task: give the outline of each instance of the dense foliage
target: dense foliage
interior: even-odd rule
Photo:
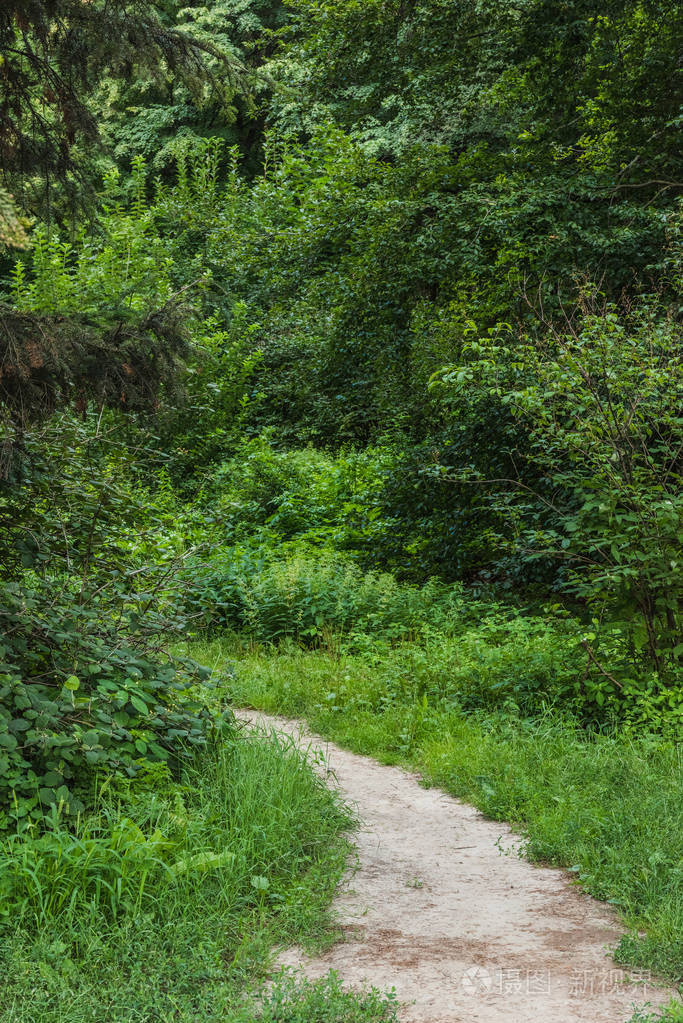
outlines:
[[[52,342],[20,345],[4,371],[6,408],[36,404],[29,390],[38,387],[45,410],[72,402],[84,412],[90,399],[139,411],[156,404],[157,415],[126,426],[117,463],[136,488],[144,471],[156,474],[158,514],[174,524],[163,539],[130,539],[117,554],[119,612],[140,603],[126,573],[136,575],[149,557],[164,564],[170,550],[185,562],[178,585],[167,583],[158,597],[168,616],[189,615],[195,627],[245,627],[265,641],[293,634],[304,643],[376,629],[397,641],[423,629],[419,608],[406,591],[396,606],[390,577],[365,575],[351,563],[423,584],[431,575],[538,601],[563,601],[579,618],[573,639],[564,638],[575,686],[541,685],[538,706],[550,700],[593,724],[628,719],[670,729],[680,714],[681,512],[682,389],[675,303],[679,273],[675,210],[666,198],[641,204],[659,260],[648,263],[650,294],[617,277],[548,292],[546,254],[537,254],[494,298],[484,285],[486,272],[501,280],[499,260],[481,252],[474,307],[452,294],[465,280],[448,225],[451,214],[463,224],[463,208],[436,202],[453,155],[445,145],[377,156],[358,132],[327,125],[303,143],[287,141],[282,124],[266,143],[264,169],[250,181],[240,173],[238,151],[227,154],[218,139],[187,144],[176,152],[175,181],[150,183],[142,159],[135,158],[129,183],[113,170],[105,179],[96,229],[64,241],[55,230],[35,229],[30,263],[17,261],[8,295],[16,318],[37,314],[66,322],[118,323],[106,356],[80,333],[80,375],[70,377],[45,359]],[[129,512],[126,496],[106,517],[102,510],[108,470],[100,436],[102,411],[89,457],[94,507],[85,501],[78,520],[51,522],[45,503],[29,523],[13,473],[24,474],[26,493],[34,498],[50,472],[31,477],[31,445],[45,452],[45,440],[22,439],[6,457],[6,520],[19,538],[20,563],[5,553],[11,586],[38,561],[49,584],[83,607],[86,637],[96,630],[85,608],[111,581],[88,575]],[[415,227],[417,182],[436,205],[427,235]],[[142,338],[139,319],[153,332],[169,317],[177,325],[175,347]],[[60,549],[59,531],[87,551],[82,579],[75,553]],[[347,561],[341,569],[306,551],[346,551]],[[49,656],[59,684],[82,675]],[[280,566],[274,551],[283,541],[294,545],[294,560]],[[176,388],[181,354],[188,358],[183,404]],[[128,324],[148,358],[128,347]],[[428,261],[441,275],[424,289]],[[66,651],[73,640],[56,624]],[[107,412],[107,430],[122,430]],[[130,739],[140,753],[147,737]],[[181,506],[194,491],[193,511]],[[82,458],[80,442],[68,453]]]
[[[72,981],[40,943],[47,927],[78,961],[114,927],[103,961],[110,980],[125,959],[130,994],[92,1001],[86,969],[74,1018],[168,1018],[240,1018],[234,995],[245,931],[282,911],[282,934],[304,929],[320,870],[326,892],[338,867],[344,816],[290,751],[245,743],[222,702],[225,695],[308,716],[360,748],[417,764],[435,781],[528,828],[533,855],[573,866],[589,890],[620,903],[632,928],[621,957],[676,976],[680,963],[675,767],[683,716],[683,372],[681,340],[679,10],[663,0],[412,0],[215,0],[209,3],[14,0],[0,15],[0,890],[0,931],[14,913],[22,928],[6,955],[11,974],[36,941],[42,981],[30,989],[47,1013]],[[391,1018],[393,1009],[377,995],[350,1001],[333,983],[313,988],[282,983],[258,1010],[295,1019],[323,1003],[359,1019]],[[218,692],[176,641],[229,632],[238,666],[224,665]],[[125,950],[131,927],[158,982],[153,993]],[[222,661],[222,641],[194,648]],[[205,913],[213,930],[205,945],[197,929]],[[228,957],[218,937],[232,919]],[[590,819],[590,837],[579,840],[581,814]],[[153,942],[168,927],[168,955]]]

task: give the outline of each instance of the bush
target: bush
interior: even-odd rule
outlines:
[[[0,830],[41,820],[49,806],[62,804],[74,814],[90,804],[94,775],[111,771],[134,775],[142,764],[161,762],[175,765],[192,747],[204,743],[213,718],[188,692],[202,674],[192,665],[172,661],[163,651],[165,634],[181,626],[172,604],[162,605],[162,590],[172,575],[177,544],[167,544],[164,536],[168,515],[161,499],[154,505],[137,492],[130,478],[130,454],[111,431],[112,424],[61,416],[40,431],[27,432],[13,456],[7,479],[0,478],[0,599]]]
[[[399,582],[390,574],[364,573],[356,564],[324,552],[300,553],[294,548],[286,559],[264,551],[193,566],[186,586],[187,612],[210,635],[227,628],[258,642],[280,644],[291,639],[304,648],[325,648],[337,654],[361,653],[373,667],[372,680],[354,700],[361,708],[377,714],[396,704],[452,706],[466,711],[503,710],[516,718],[543,715],[550,707],[593,730],[617,724],[632,731],[658,731],[675,737],[683,723],[683,692],[677,687],[663,687],[656,673],[641,672],[629,685],[615,686],[594,661],[591,626],[571,616],[558,605],[541,613],[492,600],[473,598],[459,585],[432,580],[422,588]],[[346,707],[346,685],[341,681],[335,692],[335,705]],[[625,651],[600,647],[601,658],[619,659]],[[620,642],[613,631],[610,642]],[[306,677],[301,686],[314,684]]]
[[[381,637],[390,643],[421,634],[438,623],[450,629],[465,616],[473,613],[458,584],[446,585],[434,579],[422,588],[399,582],[389,573],[365,572],[347,557],[292,544],[284,557],[271,547],[235,550],[216,555],[208,562],[199,559],[187,563],[182,575],[184,610],[196,628],[212,630],[226,628],[242,630],[261,642],[277,642],[289,636],[306,646],[314,646],[324,641],[348,639],[352,643],[366,634]]]
[[[384,465],[392,461],[393,454],[380,448],[361,452],[340,452],[334,457],[311,447],[293,450],[280,450],[274,446],[272,433],[266,432],[258,437],[242,442],[232,459],[219,467],[205,483],[200,498],[205,507],[222,518],[226,536],[244,540],[258,532],[276,539],[300,539],[309,544],[330,544],[341,550],[364,550],[374,540],[384,523],[375,524],[374,496],[380,484]]]
[[[583,295],[580,322],[549,323],[546,338],[508,339],[503,328],[464,344],[461,364],[440,374],[442,386],[466,402],[476,392],[498,402],[503,415],[511,414],[528,432],[527,449],[520,453],[521,468],[514,478],[490,480],[468,467],[455,474],[461,482],[467,478],[489,490],[491,501],[514,516],[516,503],[545,505],[547,513],[520,534],[520,541],[541,557],[552,556],[567,565],[565,589],[588,603],[598,621],[604,619],[608,635],[612,621],[625,636],[619,648],[620,658],[602,676],[612,681],[611,694],[630,686],[641,669],[656,671],[662,691],[679,684],[683,665],[683,645],[680,641],[683,592],[680,558],[683,517],[683,414],[683,367],[678,327],[672,315],[651,299],[622,312],[610,305],[598,306],[595,294]]]
[[[503,523],[484,500],[467,488],[456,498],[452,481],[442,478],[441,464],[450,464],[471,442],[471,432],[481,428],[471,423],[468,429],[443,430],[439,437],[418,444],[405,437],[400,443],[366,448],[361,451],[345,450],[330,454],[311,447],[290,450],[276,448],[271,430],[241,444],[232,458],[214,471],[204,484],[198,499],[207,517],[221,524],[217,533],[223,541],[245,541],[258,534],[263,541],[295,540],[352,553],[364,567],[395,572],[399,578],[422,583],[435,574],[449,581],[493,571],[510,545],[499,536]],[[526,585],[539,576],[539,570],[525,561]]]
[[[253,336],[256,327],[245,323],[244,308],[238,304],[231,309],[227,327],[214,314],[195,326],[191,331],[192,348],[184,378],[185,396],[179,407],[162,409],[153,424],[153,436],[148,439],[180,492],[187,497],[196,492],[198,482],[238,446],[249,409],[249,382],[260,360]]]
[[[130,593],[122,597],[117,621],[111,603],[83,602],[68,587],[56,594],[50,584],[36,580],[31,587],[6,582],[1,588],[0,630],[3,636],[0,651],[0,826],[17,826],[29,820],[42,821],[47,807],[60,804],[73,814],[84,808],[92,797],[92,780],[98,773],[114,771],[133,777],[143,765],[158,762],[173,764],[195,746],[204,744],[214,717],[187,693],[202,673],[197,667],[160,658],[150,650],[149,641],[130,624],[137,614]]]

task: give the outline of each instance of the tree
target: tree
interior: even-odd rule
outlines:
[[[565,588],[586,602],[599,621],[614,625],[627,642],[620,649],[631,670],[644,660],[665,680],[681,676],[683,592],[680,568],[683,533],[683,367],[680,329],[672,313],[651,296],[624,310],[599,302],[590,291],[581,297],[581,317],[545,322],[546,336],[507,341],[500,331],[463,344],[460,364],[438,373],[434,382],[468,401],[473,393],[485,395],[524,427],[527,449],[519,452],[516,478],[488,480],[475,470],[462,469],[457,478],[487,489],[492,502],[514,508],[511,493],[527,503],[530,495],[544,512],[519,540],[538,555],[553,555],[567,566]],[[610,651],[614,671],[619,672],[618,658]],[[609,674],[615,688],[624,685]]]
[[[73,245],[61,239],[55,228],[37,227],[33,234],[30,271],[18,260],[13,275],[11,303],[0,304],[0,407],[13,426],[22,429],[58,409],[73,404],[82,412],[90,401],[127,411],[153,410],[162,389],[176,388],[179,364],[188,349],[187,323],[190,312],[186,288],[174,289],[171,277],[172,261],[156,231],[153,211],[146,197],[146,168],[141,160],[134,166],[132,202],[122,201],[118,173],[108,174],[96,230]]]
[[[102,138],[118,166],[127,166],[135,155],[143,155],[155,171],[169,177],[180,143],[185,146],[207,138],[220,138],[229,146],[238,145],[243,162],[252,172],[258,168],[263,156],[261,145],[264,119],[268,108],[272,82],[258,71],[277,49],[280,33],[291,15],[280,0],[211,0],[210,4],[196,1],[189,6],[184,0],[166,0],[167,17],[184,33],[219,50],[249,75],[249,91],[238,90],[227,106],[218,94],[205,89],[199,96],[169,68],[161,75],[156,67],[148,71],[143,69],[130,80],[105,76],[93,95],[92,106],[97,113]],[[208,56],[209,69],[217,70],[221,60]]]
[[[205,39],[192,36],[164,22],[164,4],[142,0],[47,0],[9,0],[0,15],[0,174],[13,193],[15,201],[0,193],[0,241],[16,246],[27,241],[15,206],[43,215],[50,223],[55,181],[72,191],[76,184],[79,202],[84,191],[83,153],[98,140],[98,127],[88,105],[89,93],[102,75],[127,80],[135,68],[149,75],[170,73],[199,98],[209,95],[227,103],[239,76],[236,62]],[[23,426],[72,397],[86,403],[91,397],[129,409],[153,402],[160,386],[172,376],[183,339],[178,303],[166,302],[120,315],[125,302],[111,295],[95,315],[84,316],[77,308],[62,316],[59,310],[16,310],[0,304],[0,403],[11,420]]]
[[[0,13],[0,169],[5,182],[15,186],[19,204],[43,209],[42,201],[50,198],[50,185],[56,180],[64,181],[77,165],[77,146],[90,146],[98,140],[98,126],[87,104],[89,93],[104,74],[127,81],[134,70],[164,76],[168,70],[197,96],[207,89],[227,102],[232,94],[238,75],[236,62],[206,40],[181,31],[164,21],[164,4],[147,0],[50,0],[38,3],[33,0],[10,0]]]

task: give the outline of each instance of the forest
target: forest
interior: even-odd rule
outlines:
[[[384,764],[401,766],[522,834],[528,860],[568,870],[579,889],[614,908],[622,937],[611,953],[616,964],[676,989],[683,981],[683,309],[680,4],[659,0],[10,0],[0,10],[0,955],[2,1023],[372,1023],[404,1019],[390,992],[281,973],[270,983],[273,948],[327,949],[336,936],[329,905],[354,843],[355,815],[291,740],[246,730],[233,711],[242,706],[307,722],[316,733]],[[648,1005],[633,1005],[631,1023],[683,1020],[680,1000]]]

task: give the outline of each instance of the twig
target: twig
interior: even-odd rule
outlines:
[[[623,685],[612,675],[605,670],[596,658],[587,640],[582,640],[581,645],[585,648],[589,658],[589,661],[593,663],[598,669],[600,673],[613,683],[618,689],[623,690]]]

